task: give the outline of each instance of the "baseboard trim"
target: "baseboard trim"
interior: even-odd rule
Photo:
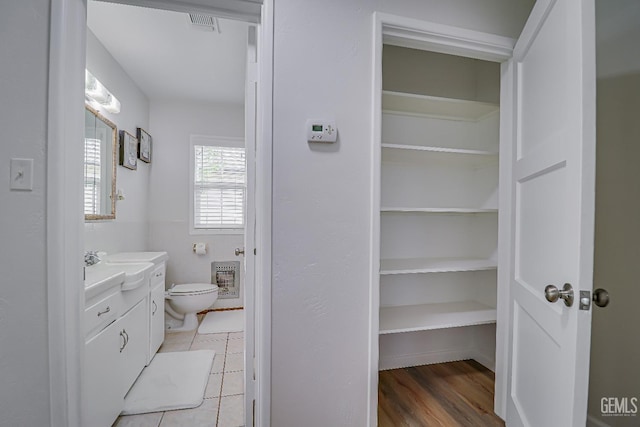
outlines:
[[[415,366],[432,364],[471,359],[475,359],[473,352],[469,350],[450,350],[448,351],[441,351],[403,355],[392,357],[381,357],[379,361],[379,370],[385,370],[403,368]]]
[[[471,358],[473,359],[488,369],[495,373],[495,359],[492,359],[480,353],[474,353]]]

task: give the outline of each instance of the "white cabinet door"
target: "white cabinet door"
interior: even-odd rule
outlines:
[[[164,340],[164,299],[165,285],[163,281],[157,285],[151,290],[150,307],[150,328],[149,353],[147,363],[148,365],[152,359]]]
[[[83,396],[84,402],[82,416],[82,425],[100,427],[110,427],[121,411],[124,397],[119,376],[120,363],[120,355],[119,350],[124,344],[124,337],[119,335],[119,330],[114,322],[87,342],[85,348],[85,369],[83,381]]]
[[[591,315],[590,310],[579,310],[580,291],[592,291],[595,160],[595,17],[593,0],[538,0],[515,47],[513,59],[503,67],[511,113],[505,113],[506,128],[504,134],[512,145],[510,190],[511,194],[510,229],[501,236],[513,248],[510,252],[508,301],[510,336],[508,345],[507,408],[507,426],[584,426],[586,421]],[[545,286],[552,284],[561,289],[565,283],[571,284],[576,299],[570,308],[561,299],[552,304],[545,299]]]
[[[124,345],[120,347],[119,358],[119,366],[121,385],[121,395],[123,398],[135,381],[145,366],[147,357],[149,340],[148,323],[147,298],[145,298],[115,323],[116,327],[125,340]]]

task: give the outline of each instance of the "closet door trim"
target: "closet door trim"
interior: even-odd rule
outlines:
[[[370,276],[369,363],[368,416],[367,425],[377,425],[377,403],[379,362],[380,290],[380,219],[381,197],[381,167],[382,145],[381,137],[382,115],[382,46],[386,44],[497,62],[504,62],[511,57],[515,40],[492,34],[389,14],[376,12],[373,15],[373,35],[372,121],[373,125],[372,136],[371,164],[370,253]]]
[[[382,43],[391,45],[454,55],[496,62],[503,62],[510,58],[515,44],[515,40],[507,37],[427,21],[423,21],[405,17],[383,13],[374,13],[375,25],[382,33]]]

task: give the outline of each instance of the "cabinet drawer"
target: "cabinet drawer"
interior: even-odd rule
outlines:
[[[109,295],[103,299],[85,309],[84,320],[86,336],[95,331],[99,331],[117,318],[120,313],[121,303],[121,296],[119,291]]]

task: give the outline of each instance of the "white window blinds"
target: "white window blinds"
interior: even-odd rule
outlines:
[[[194,228],[199,229],[232,228],[244,228],[244,212],[246,181],[245,148],[196,145],[194,146]]]
[[[96,215],[100,214],[100,200],[101,156],[101,142],[99,139],[85,138],[84,167],[84,214],[92,215]]]

